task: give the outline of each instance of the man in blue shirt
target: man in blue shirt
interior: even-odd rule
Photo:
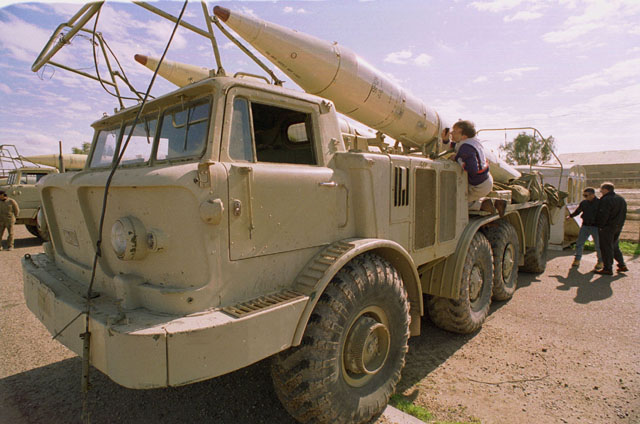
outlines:
[[[454,124],[450,132],[446,128],[443,132],[442,136],[444,145],[449,142],[449,135],[452,142],[452,146],[456,152],[454,159],[468,173],[468,201],[471,202],[478,200],[491,192],[493,185],[493,179],[489,171],[489,163],[485,156],[483,146],[476,137],[476,129],[472,122],[464,120],[460,120]]]
[[[591,187],[587,187],[583,192],[584,199],[575,211],[568,216],[572,218],[582,213],[582,225],[580,229],[576,243],[576,247],[575,258],[571,267],[578,267],[580,264],[584,243],[592,236],[596,249],[597,255],[597,263],[594,270],[602,270],[603,264],[599,241],[598,228],[596,224],[596,217],[600,200],[595,196],[595,189]]]

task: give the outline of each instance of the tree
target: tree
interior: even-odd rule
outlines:
[[[555,140],[552,135],[547,138],[545,144],[545,139],[540,139],[522,132],[514,140],[499,148],[506,153],[506,162],[513,165],[521,165],[530,164],[535,165],[547,162],[552,156],[552,154],[555,150]]]
[[[85,143],[82,143],[81,147],[72,147],[72,153],[75,154],[88,154],[91,148],[91,143],[87,142],[83,142]]]

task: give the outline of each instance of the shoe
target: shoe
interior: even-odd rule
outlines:
[[[625,265],[618,265],[617,268],[617,272],[628,272],[629,270],[627,266]]]
[[[490,199],[484,199],[481,204],[480,209],[482,211],[488,212],[492,214],[496,213],[496,209],[493,203]]]
[[[574,260],[571,266],[574,267],[579,267],[581,261],[579,260],[581,259],[574,259]]]
[[[613,271],[611,270],[601,269],[603,270],[594,270],[595,275],[596,274],[603,275],[613,275]]]
[[[595,266],[594,269],[595,271],[602,270],[603,268],[603,264],[602,262],[598,262]]]
[[[495,201],[495,207],[497,210],[500,217],[503,217],[507,206],[507,202],[504,200],[500,199]]]
[[[9,247],[5,250],[10,251],[14,250],[13,249],[13,247]]]

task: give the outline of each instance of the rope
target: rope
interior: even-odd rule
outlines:
[[[114,175],[124,155],[145,105],[161,64],[165,57],[177,30],[189,0],[185,0],[173,30],[143,98],[142,102],[138,110],[126,140],[116,160],[106,181],[98,233],[98,239],[96,243],[96,251],[93,263],[91,278],[86,297],[86,303],[84,313],[86,317],[85,322],[85,332],[81,336],[83,339],[83,390],[84,394],[82,415],[85,422],[89,424],[90,418],[88,400],[88,393],[90,386],[89,366],[90,364],[90,337],[91,335],[89,327],[91,307],[92,291],[96,273],[98,258],[102,256],[101,248],[104,223],[106,212],[109,189]],[[98,16],[96,16],[96,24],[97,26]],[[96,27],[94,25],[94,35]],[[94,58],[95,56],[95,46],[94,48]]]

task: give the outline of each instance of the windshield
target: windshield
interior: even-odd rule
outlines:
[[[206,97],[192,102],[170,107],[161,113],[161,125],[159,129],[157,115],[148,115],[140,119],[133,130],[132,135],[120,165],[127,165],[148,164],[151,160],[160,161],[176,159],[185,159],[199,157],[204,152],[207,142],[211,108],[211,97]],[[107,129],[99,130],[94,142],[95,146],[89,164],[90,169],[111,166],[117,153],[122,149],[132,128],[132,121],[125,123],[123,128],[119,126],[113,126]]]
[[[122,165],[148,162],[150,158],[157,126],[157,117],[145,117],[137,123],[134,130],[121,162]],[[122,139],[121,146],[124,146],[132,127],[132,123],[128,123],[125,127]]]
[[[91,168],[110,166],[113,160],[117,142],[117,139],[120,127],[112,127],[108,129],[99,131],[94,143],[95,145],[90,163]]]
[[[169,109],[163,114],[162,125],[160,132],[156,157],[157,160],[168,160],[188,157],[199,156],[203,151],[206,144],[210,111],[210,99],[203,99],[194,103]]]

